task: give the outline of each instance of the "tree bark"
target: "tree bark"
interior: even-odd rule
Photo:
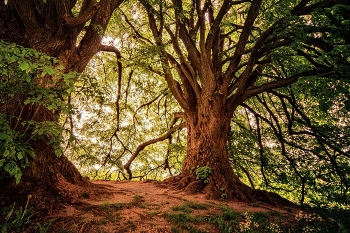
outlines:
[[[100,42],[114,10],[121,4],[124,0],[107,0],[99,1],[83,0],[81,5],[80,12],[77,16],[73,15],[72,11],[77,1],[72,0],[52,1],[18,0],[11,0],[0,3],[0,40],[18,44],[28,48],[32,48],[53,57],[57,57],[62,63],[66,71],[82,72],[92,57],[99,51],[104,49]],[[30,142],[36,157],[24,171],[20,184],[16,185],[14,179],[0,179],[1,190],[5,190],[0,193],[0,204],[11,204],[15,202],[26,202],[28,194],[32,196],[30,203],[42,211],[51,211],[57,204],[58,199],[62,202],[71,201],[80,195],[81,188],[92,185],[87,179],[83,178],[75,167],[64,155],[56,156],[54,149],[48,142],[46,138]],[[57,121],[57,115],[40,105],[22,105],[23,98],[15,98],[13,102],[8,104],[6,113],[10,113],[24,120],[33,120],[38,122],[49,121]],[[25,106],[21,114],[16,110],[18,106]],[[83,37],[78,45],[78,36]],[[89,20],[90,26],[84,27]],[[84,29],[85,33],[81,34]]]
[[[227,146],[231,116],[230,111],[225,105],[224,96],[219,94],[215,94],[211,96],[203,96],[198,103],[196,111],[186,113],[187,137],[187,154],[182,168],[182,172],[179,176],[171,177],[165,181],[173,184],[189,193],[204,192],[208,199],[228,199],[246,202],[253,202],[260,201],[277,205],[291,205],[293,204],[276,194],[261,190],[256,190],[242,183],[234,172],[228,158]],[[209,167],[211,172],[207,183],[202,180],[197,178],[196,171],[202,167]]]

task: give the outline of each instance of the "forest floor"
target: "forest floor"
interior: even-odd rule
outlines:
[[[85,190],[78,199],[69,204],[64,204],[51,215],[37,219],[35,232],[76,233],[94,233],[155,232],[179,232],[202,233],[207,232],[211,233],[222,232],[319,232],[312,230],[322,229],[322,217],[297,207],[278,207],[260,203],[243,203],[223,200],[219,201],[207,200],[204,193],[190,194],[170,188],[159,182],[153,181],[92,181],[95,185],[94,190]],[[328,228],[338,224],[327,223]],[[98,185],[99,192],[95,192]]]

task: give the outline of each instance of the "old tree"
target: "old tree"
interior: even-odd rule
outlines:
[[[348,23],[349,2],[345,1],[225,1],[174,1],[139,1],[148,18],[148,28],[143,24],[127,20],[134,31],[136,37],[153,46],[158,65],[152,63],[147,67],[165,78],[171,92],[183,109],[183,117],[186,123],[187,133],[187,151],[181,174],[168,180],[176,182],[178,186],[194,191],[204,188],[209,198],[218,198],[223,194],[229,198],[247,201],[257,199],[268,201],[270,197],[266,193],[250,189],[242,183],[234,173],[229,162],[227,147],[231,121],[239,106],[247,106],[244,102],[254,97],[265,99],[261,93],[276,93],[276,89],[289,86],[302,78],[347,79],[346,72],[349,62],[347,31]],[[196,180],[195,170],[199,173],[207,168],[210,178],[208,183]],[[298,162],[287,155],[286,151],[282,148],[281,152],[294,168]],[[290,122],[297,108],[293,106],[290,110],[285,111]],[[291,124],[288,127],[290,134],[303,134]],[[147,37],[143,31],[151,31],[153,37]],[[284,148],[284,140],[280,134],[280,143]],[[344,182],[348,188],[348,182],[345,177]],[[332,162],[337,167],[335,158]],[[348,156],[345,152],[341,155]]]
[[[118,53],[116,49],[101,44],[101,38],[115,9],[120,5],[123,1],[104,1],[98,2],[89,0],[80,2],[74,1],[16,1],[0,1],[0,39],[9,42],[31,48],[48,55],[59,59],[64,68],[64,72],[82,72],[90,60],[97,52],[106,50]],[[35,159],[23,173],[21,183],[17,185],[7,179],[1,181],[8,187],[3,200],[10,198],[26,198],[28,194],[36,194],[38,202],[45,203],[46,198],[49,202],[41,208],[52,208],[50,199],[56,195],[65,198],[71,196],[65,190],[69,184],[75,184],[83,186],[88,185],[87,181],[81,177],[78,171],[65,156],[56,157],[54,145],[48,144],[50,139],[47,135],[36,140],[30,142],[35,154]],[[10,100],[5,101],[1,107],[1,113],[7,113],[21,118],[21,121],[28,121],[32,120],[38,122],[57,121],[57,113],[37,103],[24,105],[23,100],[26,96],[16,96]],[[9,121],[14,129],[18,123],[17,119]],[[45,78],[52,79],[47,75]]]
[[[209,198],[221,198],[223,193],[228,198],[246,201],[255,200],[273,201],[273,196],[265,192],[254,190],[242,183],[234,172],[229,161],[227,144],[231,130],[231,120],[239,107],[244,106],[247,100],[282,87],[288,87],[302,78],[346,79],[346,71],[349,64],[349,2],[345,0],[258,0],[236,1],[231,0],[213,1],[150,1],[144,0],[127,2],[120,11],[116,11],[123,1],[102,0],[98,1],[29,1],[12,0],[0,2],[0,39],[28,47],[57,58],[62,62],[65,72],[73,71],[82,72],[92,57],[100,51],[114,52],[120,59],[120,53],[116,48],[100,44],[109,23],[118,24],[122,22],[110,21],[114,13],[122,17],[116,17],[124,22],[133,45],[139,44],[148,49],[146,61],[153,58],[150,63],[145,62],[142,66],[165,79],[172,94],[183,110],[177,117],[181,116],[184,120],[187,131],[187,154],[184,161],[181,174],[168,180],[187,190],[195,191],[203,188]],[[24,193],[34,187],[50,187],[51,192],[65,193],[62,182],[84,185],[88,185],[64,156],[57,157],[52,146],[47,144],[47,140],[43,139],[30,142],[37,157],[24,172],[23,180],[17,189]],[[37,105],[24,106],[22,110],[15,110],[16,103],[10,102],[5,109],[11,109],[12,113],[19,115],[17,111],[24,112],[21,118],[39,121],[55,121],[55,115],[50,111]],[[206,171],[211,174],[209,180],[196,180],[196,171]],[[132,178],[130,168],[131,160],[125,164],[125,168]],[[42,113],[37,116],[38,107]],[[296,161],[290,161],[292,167]],[[344,184],[348,187],[344,177]]]

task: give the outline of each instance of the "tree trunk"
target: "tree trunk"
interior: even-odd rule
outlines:
[[[31,195],[30,206],[35,206],[36,209],[44,212],[49,212],[53,210],[55,206],[58,206],[58,202],[62,203],[71,202],[80,196],[83,188],[92,185],[87,179],[83,178],[76,168],[64,155],[56,156],[54,147],[48,143],[49,138],[41,138],[30,142],[35,154],[35,159],[31,160],[29,166],[23,169],[20,183],[16,184],[14,178],[1,179],[0,182],[2,189],[0,196],[1,204],[7,205],[16,202],[25,203],[29,195]],[[56,115],[51,111],[39,105],[23,105],[25,95],[13,97],[13,100],[8,102],[6,107],[1,109],[0,112],[6,108],[6,113],[10,114],[14,116],[20,117],[20,121],[32,120],[37,122],[50,121],[57,121]],[[10,124],[13,128],[18,125],[17,119],[11,119]],[[15,128],[20,132],[24,132],[27,125]],[[23,106],[20,108],[17,106]]]
[[[113,12],[124,0],[84,1],[80,4],[80,12],[77,17],[73,15],[73,9],[77,1],[66,0],[56,1],[10,0],[0,3],[0,40],[18,44],[38,51],[57,58],[62,62],[66,72],[82,72],[92,57],[99,51],[103,50],[118,53],[116,49],[109,46],[101,46],[101,40]],[[46,138],[30,142],[36,157],[24,171],[20,184],[16,185],[14,179],[0,179],[1,190],[0,195],[0,204],[11,204],[15,201],[25,203],[28,195],[32,196],[30,204],[35,206],[37,210],[52,210],[58,201],[70,201],[76,197],[82,192],[82,188],[91,185],[89,181],[83,178],[75,167],[64,155],[56,156],[54,149],[48,142]],[[24,106],[20,98],[13,98],[18,100],[8,104],[6,113],[27,120],[33,120],[38,122],[49,121],[57,121],[57,116],[47,109],[38,105],[25,106],[20,114],[16,106]],[[79,34],[83,38],[78,42]],[[82,34],[83,28],[86,33]]]
[[[246,202],[250,202],[261,201],[274,204],[292,204],[276,194],[267,192],[262,190],[255,190],[244,184],[239,180],[238,176],[234,174],[233,168],[229,162],[227,148],[229,129],[230,131],[230,115],[227,109],[224,105],[225,103],[219,94],[198,102],[198,111],[186,114],[186,121],[188,134],[187,137],[187,154],[182,169],[182,173],[176,177],[169,178],[168,181],[174,183],[180,188],[192,193],[203,191],[208,199],[228,199]],[[209,183],[197,178],[196,171],[200,171],[204,167],[210,167],[211,171],[209,178]]]

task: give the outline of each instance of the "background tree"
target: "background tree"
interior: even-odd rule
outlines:
[[[326,204],[335,203],[346,204],[348,200],[349,178],[349,168],[346,164],[349,160],[349,150],[348,109],[347,104],[349,93],[349,80],[339,80],[311,79],[300,80],[288,88],[268,92],[246,101],[234,116],[229,142],[229,159],[234,162],[235,168],[241,178],[246,181],[251,187],[272,190],[301,203]]]
[[[227,143],[230,130],[230,123],[236,109],[250,98],[295,83],[301,78],[344,78],[349,65],[347,40],[349,2],[345,1],[262,1],[258,0],[248,1],[174,1],[140,1],[143,10],[148,17],[147,25],[142,21],[129,24],[134,36],[152,51],[158,63],[149,64],[148,68],[164,77],[173,95],[184,111],[187,133],[187,154],[182,169],[181,175],[172,179],[181,187],[186,187],[189,191],[204,188],[209,198],[220,198],[224,190],[226,197],[242,200],[269,199],[263,192],[253,191],[240,182],[230,165],[227,150]],[[210,179],[207,185],[196,179],[195,170],[211,167]],[[132,3],[131,8],[141,7],[136,3]],[[151,38],[146,32],[152,32]]]

